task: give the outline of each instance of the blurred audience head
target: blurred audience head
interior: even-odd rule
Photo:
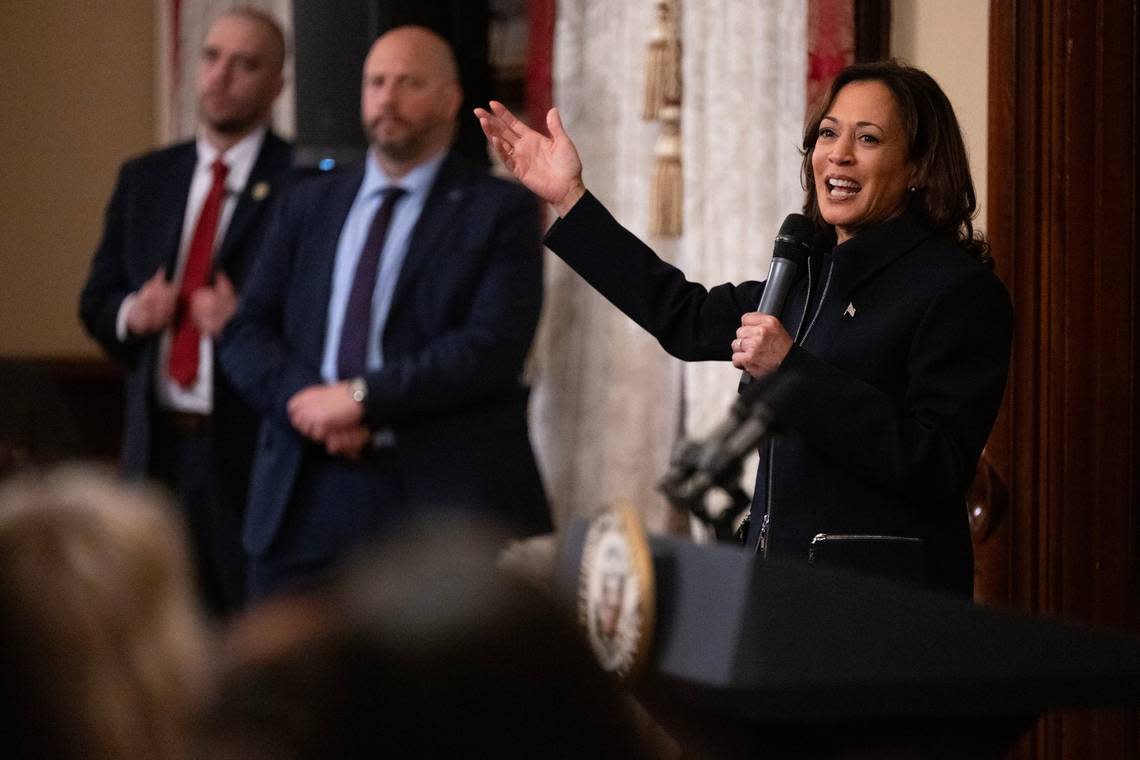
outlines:
[[[177,758],[186,756],[196,711],[206,696],[208,634],[197,605],[183,529],[161,494],[139,488],[128,488],[96,470],[72,466],[13,479],[0,486],[0,649],[3,653],[8,720],[18,756],[105,758]]]
[[[225,673],[218,710],[216,757],[283,760],[331,757],[648,757],[633,727],[631,708],[613,680],[598,667],[568,613],[535,587],[495,567],[493,547],[486,546],[477,532],[449,528],[452,540],[421,536],[383,545],[354,566],[336,587],[318,595],[280,599],[253,610],[231,631],[229,672]]]

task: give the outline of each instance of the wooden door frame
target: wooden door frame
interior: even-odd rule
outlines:
[[[986,451],[983,468],[989,468],[987,505],[1006,503],[978,545],[978,595],[981,600],[1092,623],[1136,629],[1140,546],[1137,511],[1138,418],[1138,327],[1137,204],[1137,0],[992,0],[990,6],[988,152],[988,231],[999,273],[1014,297],[1016,334],[1007,399]],[[1140,752],[1135,711],[1048,716],[1017,750],[1022,757],[1136,757]]]

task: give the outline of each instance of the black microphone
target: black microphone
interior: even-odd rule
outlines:
[[[775,239],[769,274],[757,310],[761,313],[778,316],[781,312],[788,294],[798,275],[800,266],[806,259],[811,249],[811,244],[816,232],[816,227],[805,215],[792,213],[786,217]],[[740,385],[747,386],[754,378],[743,370]]]

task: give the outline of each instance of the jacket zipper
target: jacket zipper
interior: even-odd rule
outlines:
[[[765,511],[760,528],[760,537],[755,550],[763,559],[767,559],[771,536],[773,505],[774,458],[775,440],[769,440],[767,454],[767,470],[765,502]],[[810,263],[808,269],[808,279],[807,292],[804,305],[793,342],[803,346],[821,312],[828,293],[836,258],[833,254],[819,302],[811,320],[801,336],[800,332],[803,328],[811,298],[813,286]]]

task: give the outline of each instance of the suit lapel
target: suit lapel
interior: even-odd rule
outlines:
[[[439,242],[447,230],[453,226],[454,220],[462,205],[466,193],[465,180],[466,171],[455,154],[450,154],[441,166],[412,234],[408,250],[393,297],[392,307],[393,311],[409,289],[418,271],[426,262],[439,257]]]
[[[222,267],[235,250],[251,224],[267,205],[272,194],[278,190],[274,185],[279,180],[283,161],[288,159],[282,157],[288,153],[287,147],[277,138],[271,132],[267,132],[257,158],[246,183],[240,194],[224,238],[215,256],[213,266],[215,270]]]
[[[159,208],[171,209],[171,213],[164,215],[170,221],[163,226],[157,242],[156,251],[161,257],[168,281],[172,279],[176,271],[181,243],[184,221],[190,188],[197,163],[196,145],[192,141],[180,146],[169,165],[170,171],[163,181],[155,188],[155,192],[167,196],[158,204]]]
[[[307,278],[314,286],[304,290],[313,294],[309,306],[310,312],[313,316],[314,329],[307,331],[308,345],[303,353],[314,358],[319,363],[322,356],[327,329],[328,305],[331,297],[332,281],[340,235],[364,177],[363,164],[346,171],[343,176],[331,186],[324,209],[320,213],[321,227],[312,237],[314,249],[297,276]]]

